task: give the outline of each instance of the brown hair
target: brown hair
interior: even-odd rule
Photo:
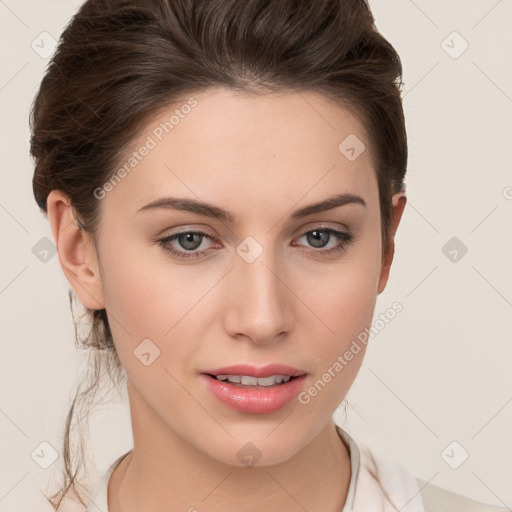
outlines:
[[[366,132],[378,183],[381,218],[383,254],[389,246],[389,230],[392,220],[392,194],[405,189],[404,180],[407,162],[407,140],[401,96],[402,70],[400,58],[392,46],[377,30],[371,10],[364,0],[94,0],[87,0],[65,29],[33,103],[31,114],[31,153],[35,161],[33,192],[39,208],[47,212],[47,195],[53,189],[60,189],[69,196],[78,225],[94,238],[100,219],[100,204],[93,191],[111,179],[128,147],[148,121],[164,108],[196,92],[220,86],[242,91],[317,91],[345,106],[360,120]],[[90,330],[83,341],[76,338],[78,346],[91,349],[89,372],[79,385],[67,418],[64,439],[64,483],[61,491],[51,498],[56,510],[68,491],[73,490],[79,497],[77,473],[83,461],[83,445],[75,469],[70,446],[73,419],[83,409],[82,417],[88,417],[88,399],[94,398],[99,389],[103,368],[107,371],[111,382],[121,383],[122,373],[105,310],[84,309]],[[73,311],[73,293],[70,288],[69,295]]]

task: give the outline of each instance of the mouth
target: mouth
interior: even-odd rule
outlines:
[[[240,412],[255,414],[271,414],[283,408],[295,400],[299,392],[303,389],[307,374],[305,371],[285,365],[273,364],[262,367],[257,367],[243,364],[203,371],[201,375],[208,390],[223,404]]]
[[[240,412],[252,414],[273,414],[293,402],[304,387],[307,373],[291,368],[285,370],[281,365],[279,370],[274,369],[270,372],[269,368],[248,370],[246,366],[244,370],[236,370],[231,367],[228,372],[222,371],[210,371],[201,374],[202,379],[210,393],[226,406]],[[253,375],[258,372],[260,376]],[[267,374],[261,376],[261,372]]]

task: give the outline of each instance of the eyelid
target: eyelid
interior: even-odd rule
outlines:
[[[316,229],[320,230],[321,229],[327,229],[325,230],[331,229],[337,231],[341,231],[349,233],[351,230],[347,225],[340,222],[331,222],[333,223],[318,221],[309,223],[305,226],[303,226],[296,232],[304,234]]]

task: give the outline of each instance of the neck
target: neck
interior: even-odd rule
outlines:
[[[219,512],[231,509],[253,512],[264,510],[307,510],[311,512],[341,512],[346,499],[351,473],[348,448],[338,434],[332,418],[314,439],[292,457],[284,462],[267,466],[242,467],[229,465],[210,457],[187,442],[163,423],[156,421],[148,405],[134,400],[130,397],[134,447],[114,471],[109,481],[108,492],[109,512],[154,512],[173,509],[194,512],[205,510]]]

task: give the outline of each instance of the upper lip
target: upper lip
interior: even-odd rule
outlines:
[[[212,369],[204,371],[202,373],[215,376],[220,375],[233,375],[250,376],[260,378],[269,377],[275,375],[281,375],[294,377],[306,374],[306,371],[281,364],[271,364],[266,366],[260,367],[244,364],[240,364],[226,367]]]

